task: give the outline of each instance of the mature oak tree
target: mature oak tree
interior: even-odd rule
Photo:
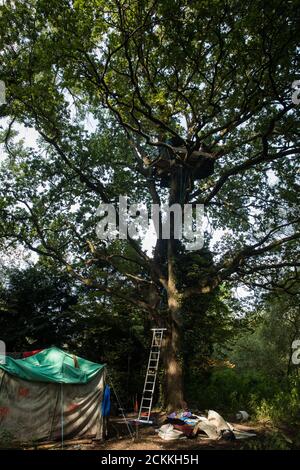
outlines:
[[[1,8],[0,24],[1,38],[0,78],[6,83],[6,104],[0,108],[3,119],[3,141],[8,159],[2,166],[0,207],[1,213],[1,236],[8,243],[21,242],[40,255],[52,258],[86,285],[104,295],[124,300],[149,315],[155,325],[168,327],[164,351],[166,378],[166,404],[173,409],[183,404],[182,362],[180,355],[183,316],[189,308],[201,315],[214,291],[225,282],[288,289],[297,277],[299,228],[298,203],[299,108],[292,98],[292,84],[297,78],[297,28],[299,24],[299,1],[294,1],[176,0],[151,1],[85,0],[8,0]],[[210,253],[207,239],[205,249],[190,253],[173,235],[166,241],[159,235],[152,256],[146,253],[138,239],[100,241],[95,234],[96,218],[95,211],[100,202],[116,203],[119,196],[127,194],[130,203],[204,204],[211,229],[223,229],[223,236]],[[41,138],[33,149],[16,142],[15,133],[18,123],[35,129]]]

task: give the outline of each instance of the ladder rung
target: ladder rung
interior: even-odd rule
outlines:
[[[151,347],[144,385],[143,395],[142,396],[139,414],[139,420],[142,414],[147,415],[148,422],[150,416],[154,393],[157,375],[158,374],[160,357],[161,348],[163,343],[163,334],[166,329],[164,328],[154,328]],[[150,406],[145,406],[144,404],[147,400]],[[144,395],[148,394],[148,398]],[[147,386],[152,387],[148,389]]]

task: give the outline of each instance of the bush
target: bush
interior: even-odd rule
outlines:
[[[268,434],[263,437],[259,436],[258,438],[250,439],[244,442],[241,447],[241,450],[289,450],[292,448],[292,444],[281,434],[277,432],[273,432]]]
[[[283,423],[288,423],[294,425],[300,424],[300,393],[299,391],[300,379],[296,378],[283,380],[279,382],[271,379],[261,372],[247,371],[244,372],[233,369],[215,369],[207,377],[195,376],[191,378],[187,387],[187,391],[188,403],[193,403],[198,409],[214,409],[226,414],[235,412],[240,409],[246,410],[254,418],[266,422],[270,422],[276,425]]]
[[[251,407],[255,416],[259,421],[270,422],[275,425],[286,424],[294,426],[300,425],[300,405],[299,380],[295,381],[289,380],[284,386],[282,390],[275,393],[273,397],[270,399],[263,398],[262,400],[258,400],[256,396],[252,397]]]
[[[272,391],[270,391],[270,385],[266,382],[266,378],[261,373],[247,372],[238,372],[233,369],[217,369],[212,371],[210,375],[206,378],[193,376],[190,381],[187,388],[187,394],[190,401],[197,402],[198,407],[203,409],[212,408],[221,410],[234,411],[249,408],[250,399],[254,393],[257,398],[268,398],[272,396]]]

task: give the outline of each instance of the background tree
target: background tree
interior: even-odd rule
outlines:
[[[266,295],[256,310],[245,319],[249,330],[241,333],[234,345],[233,350],[228,355],[229,359],[236,364],[238,370],[259,370],[265,375],[276,379],[282,382],[290,375],[298,375],[298,366],[292,363],[292,355],[295,350],[292,347],[293,342],[300,338],[299,291],[296,284],[290,292],[275,291]]]
[[[198,306],[198,315],[204,314],[208,305],[203,299],[224,283],[244,283],[268,288],[281,285],[281,280],[297,276],[299,235],[297,157],[299,153],[299,109],[292,101],[292,85],[297,73],[297,30],[299,11],[298,0],[284,4],[278,0],[269,3],[259,0],[242,4],[236,1],[128,1],[33,0],[28,2],[8,1],[1,9],[1,59],[0,74],[7,86],[7,104],[1,107],[2,116],[8,119],[3,141],[10,159],[1,171],[1,235],[6,240],[20,242],[44,257],[51,257],[85,285],[145,312],[157,326],[167,326],[168,332],[164,349],[167,405],[174,409],[183,404],[181,339],[184,328],[184,313],[191,303]],[[183,244],[174,239],[174,232],[166,243],[159,234],[152,256],[142,250],[141,240],[132,239],[107,242],[99,241],[95,234],[95,210],[100,201],[115,203],[120,194],[127,194],[130,202],[179,203],[204,204],[211,229],[224,229],[224,236],[211,254],[208,247],[196,253],[188,253]],[[12,139],[14,122],[33,128],[40,134],[39,146],[24,149]]]
[[[30,267],[23,271],[11,270],[1,288],[1,299],[0,322],[1,336],[5,335],[7,351],[15,351],[20,352],[35,349],[41,349],[55,344],[60,345],[71,340],[74,333],[74,315],[71,308],[77,303],[77,295],[71,286],[70,280],[66,274],[60,276],[58,272],[54,274],[40,267]]]
[[[41,261],[37,264],[21,269],[6,270],[6,278],[2,277],[0,292],[0,325],[1,337],[5,340],[8,353],[17,353],[17,357],[22,356],[22,352],[55,346],[66,349],[100,363],[108,363],[111,377],[123,404],[132,408],[136,394],[142,389],[143,376],[140,371],[145,368],[147,352],[149,320],[120,302],[111,303],[110,299],[86,288],[63,272],[56,270],[54,265]]]

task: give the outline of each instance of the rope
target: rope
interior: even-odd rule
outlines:
[[[64,412],[63,408],[64,404],[63,389],[63,383],[61,383],[61,447],[63,450],[64,444]]]
[[[120,401],[115,389],[113,385],[112,380],[110,375],[108,375],[108,378],[113,391],[117,401],[119,408],[121,411],[122,415],[127,427],[128,431],[129,434],[132,440],[134,440],[134,433],[133,428],[132,428],[124,413],[123,408]],[[131,430],[130,428],[131,427]]]
[[[181,167],[180,172],[180,177],[179,175],[180,181],[180,195],[179,193],[180,204],[184,204],[185,200],[186,190],[186,186],[188,178],[188,169],[184,167]]]
[[[167,292],[165,288],[163,286],[162,291],[162,295],[160,301],[159,308],[162,309],[163,305],[167,303]]]

